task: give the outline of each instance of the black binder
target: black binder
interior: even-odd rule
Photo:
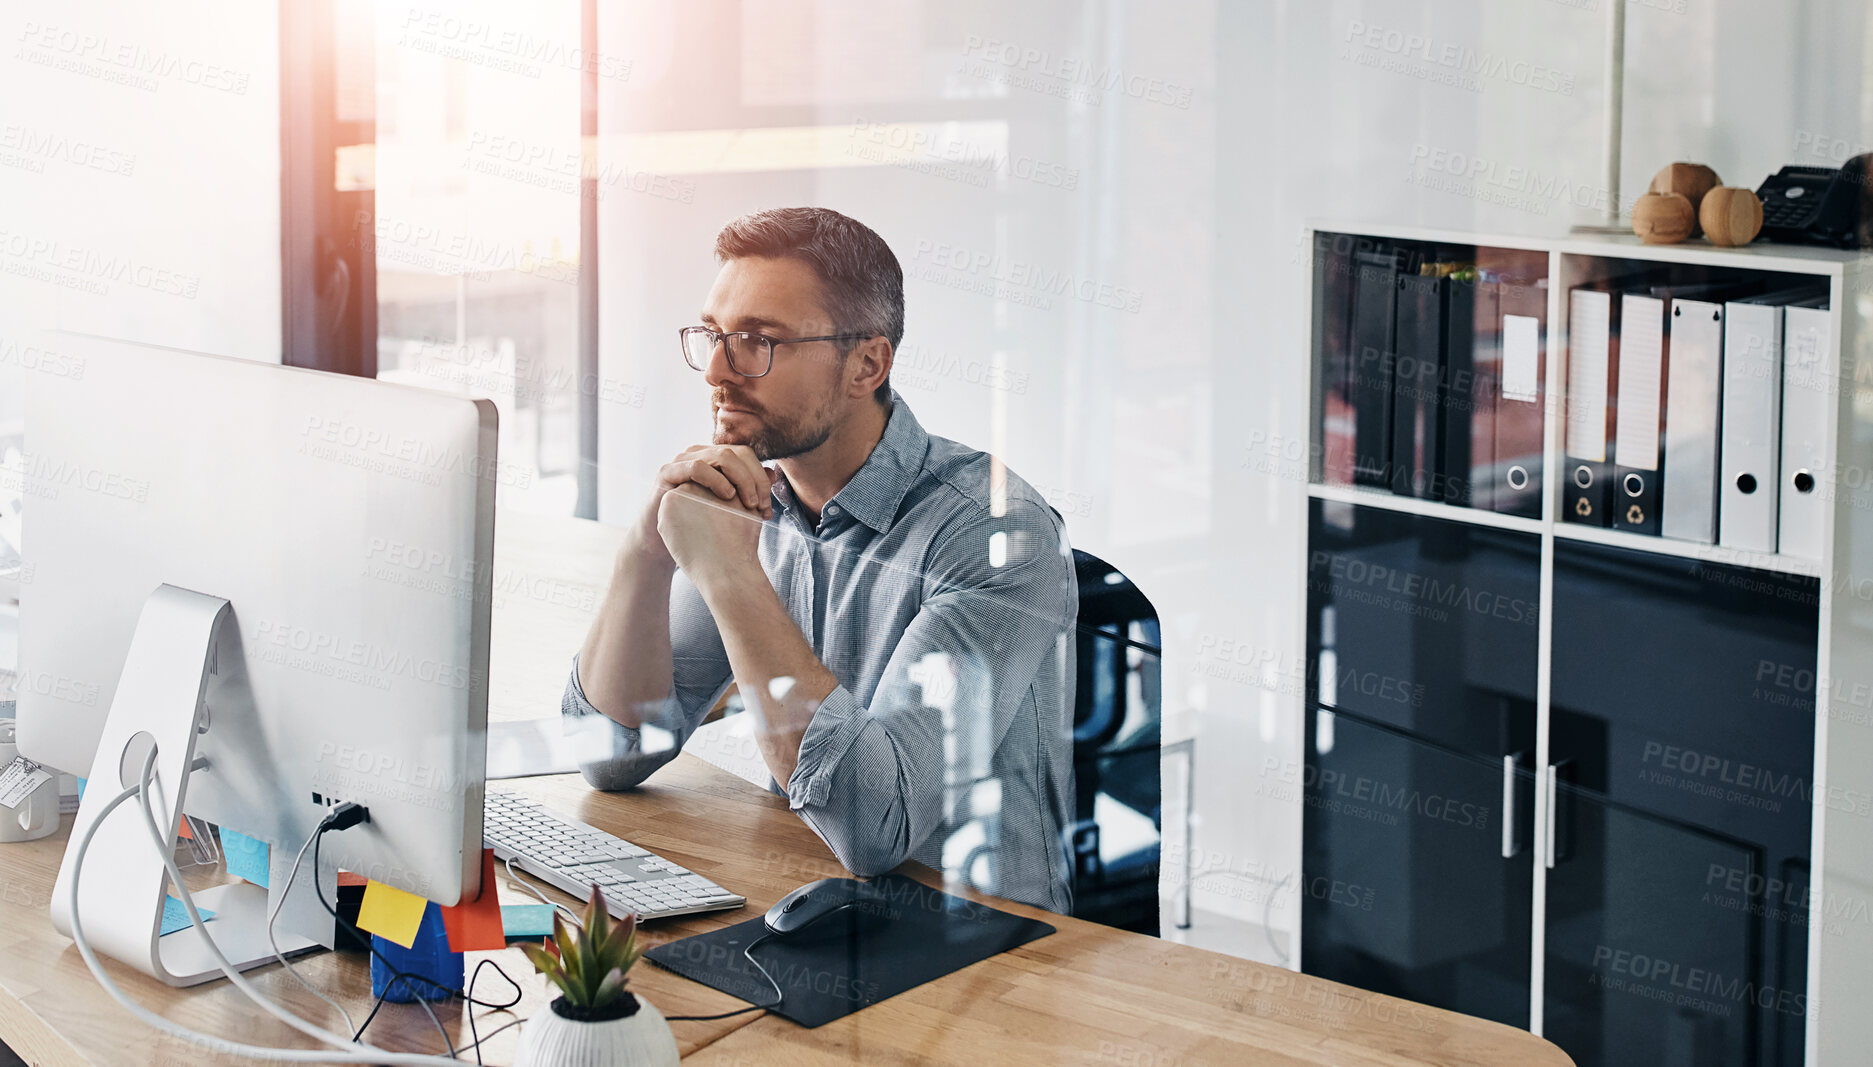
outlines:
[[[1500,359],[1496,349],[1497,284],[1492,281],[1451,279],[1447,289],[1444,386],[1441,399],[1440,427],[1443,437],[1435,498],[1454,505],[1490,509],[1493,482],[1489,469],[1493,461],[1495,391]]]
[[[1395,360],[1395,313],[1398,269],[1393,255],[1361,254],[1356,270],[1351,344],[1352,370],[1348,391],[1355,424],[1353,480],[1355,484],[1390,489],[1393,466],[1393,376]]]
[[[1490,508],[1500,513],[1533,518],[1541,517],[1545,435],[1545,364],[1548,290],[1544,286],[1506,281],[1500,283],[1494,321],[1500,360],[1493,414]],[[1535,319],[1532,353],[1524,350],[1528,339],[1510,319]]]
[[[1395,494],[1426,499],[1441,499],[1439,448],[1444,440],[1442,391],[1445,359],[1448,279],[1440,277],[1400,274],[1397,278],[1393,380],[1393,432],[1391,488]]]
[[[1619,303],[1620,360],[1615,405],[1613,504],[1609,512],[1612,528],[1650,537],[1659,535],[1664,472],[1662,466],[1666,361],[1667,300],[1662,296],[1629,291],[1615,296]]]
[[[1610,526],[1614,476],[1613,431],[1616,396],[1619,311],[1621,302],[1614,286],[1582,286],[1569,293],[1569,340],[1567,406],[1564,427],[1564,495],[1562,520],[1603,527]],[[1589,320],[1597,324],[1591,330],[1586,327]]]
[[[1613,525],[1613,511],[1622,495],[1616,485],[1616,434],[1623,292],[1644,291],[1664,274],[1658,268],[1648,268],[1578,287],[1566,295],[1569,326],[1568,380],[1566,385],[1567,413],[1563,422],[1564,483],[1563,521],[1606,527]],[[1605,321],[1604,348],[1598,333],[1585,330],[1583,316]],[[1588,368],[1596,368],[1597,373],[1582,373]]]

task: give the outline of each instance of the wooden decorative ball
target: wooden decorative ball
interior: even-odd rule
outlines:
[[[1709,191],[1703,199],[1699,214],[1705,236],[1714,244],[1722,246],[1737,246],[1747,244],[1757,236],[1763,224],[1762,204],[1756,193],[1749,188],[1720,186]]]
[[[1696,216],[1688,198],[1680,193],[1646,193],[1635,203],[1632,213],[1632,226],[1635,233],[1647,244],[1667,244],[1680,242],[1691,236]]]
[[[1711,189],[1721,185],[1721,180],[1713,169],[1701,163],[1670,163],[1655,175],[1649,187],[1651,193],[1679,193],[1688,199],[1693,210],[1693,222],[1691,236],[1697,236],[1699,229],[1698,213],[1703,198]]]

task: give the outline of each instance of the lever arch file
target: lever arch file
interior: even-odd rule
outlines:
[[[1727,547],[1760,552],[1776,552],[1778,512],[1777,502],[1780,425],[1781,359],[1784,307],[1762,299],[1728,302],[1725,314],[1724,375],[1721,424],[1721,472],[1719,522],[1719,543]]]
[[[1393,406],[1392,489],[1395,494],[1428,499],[1438,498],[1439,447],[1442,439],[1442,394],[1447,335],[1447,294],[1450,283],[1445,277],[1399,274],[1397,281]]]
[[[1610,516],[1613,527],[1640,534],[1656,535],[1660,528],[1659,505],[1662,491],[1660,464],[1661,419],[1663,415],[1665,300],[1632,292],[1621,294],[1615,423],[1613,503]]]
[[[1351,377],[1348,393],[1354,420],[1353,480],[1355,484],[1390,489],[1393,464],[1393,372],[1395,357],[1396,268],[1391,262],[1361,261],[1355,277],[1352,332],[1350,337]]]
[[[1611,468],[1608,435],[1610,410],[1609,389],[1615,368],[1613,325],[1614,321],[1614,294],[1606,290],[1575,288],[1569,295],[1567,386],[1563,476],[1565,480],[1563,520],[1599,526],[1609,526]]]
[[[1828,412],[1837,378],[1827,370],[1831,364],[1831,316],[1824,303],[1790,306],[1784,312],[1783,382],[1778,531],[1778,549],[1781,553],[1818,561],[1822,558],[1822,539],[1833,483],[1833,453]]]
[[[1661,534],[1666,537],[1710,544],[1716,541],[1718,506],[1718,447],[1722,376],[1723,304],[1714,302],[1674,299],[1667,320],[1668,361],[1664,425],[1664,468],[1667,480],[1661,504]]]
[[[1499,291],[1501,361],[1498,392],[1495,401],[1493,438],[1495,449],[1490,508],[1498,512],[1533,518],[1540,518],[1542,507],[1542,478],[1545,426],[1543,377],[1547,290],[1540,286],[1503,282]]]

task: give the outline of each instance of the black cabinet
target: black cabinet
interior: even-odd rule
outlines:
[[[1534,751],[1540,588],[1540,536],[1316,499],[1311,502],[1307,602],[1308,695],[1311,703],[1356,714],[1459,750],[1489,757]]]
[[[1449,748],[1347,713],[1316,709],[1309,717],[1303,811],[1302,964],[1304,972],[1403,998],[1523,1027],[1529,1024],[1533,868],[1530,850],[1534,777],[1528,770]]]
[[[1547,875],[1547,915],[1544,966],[1544,1034],[1581,1065],[1642,1063],[1654,1067],[1734,1067],[1764,1063],[1800,1063],[1803,991],[1772,984],[1763,935],[1766,921],[1749,889],[1762,879],[1762,848],[1703,829],[1608,802],[1596,792],[1557,785],[1557,856]],[[1765,1040],[1780,1037],[1782,1055],[1765,1056]]]
[[[1529,1024],[1535,709],[1538,653],[1540,539],[1537,535],[1316,499],[1311,503],[1308,597],[1308,693],[1310,712],[1305,741],[1301,922],[1303,970],[1334,980],[1518,1026]]]
[[[1554,542],[1548,766],[1534,765],[1536,688],[1540,656],[1540,535],[1316,498],[1310,512],[1301,925],[1302,967],[1311,974],[1518,1026],[1528,1026],[1537,869],[1545,880],[1542,973],[1543,1032],[1581,1064],[1731,1064],[1744,1067],[1801,1063],[1808,1002],[1806,977],[1812,792],[1819,587],[1815,579],[1559,538]],[[1552,834],[1532,821],[1537,790],[1551,800]]]
[[[1801,1063],[1806,997],[1807,876],[1813,811],[1814,663],[1818,634],[1818,582],[1813,579],[1565,541],[1555,545],[1550,758],[1555,767],[1555,853],[1547,875],[1544,1033],[1583,1065],[1608,1063],[1765,1065]]]

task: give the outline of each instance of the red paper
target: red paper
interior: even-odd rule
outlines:
[[[455,952],[501,950],[507,946],[496,886],[495,861],[492,849],[484,849],[479,895],[472,901],[440,909],[450,950]]]

